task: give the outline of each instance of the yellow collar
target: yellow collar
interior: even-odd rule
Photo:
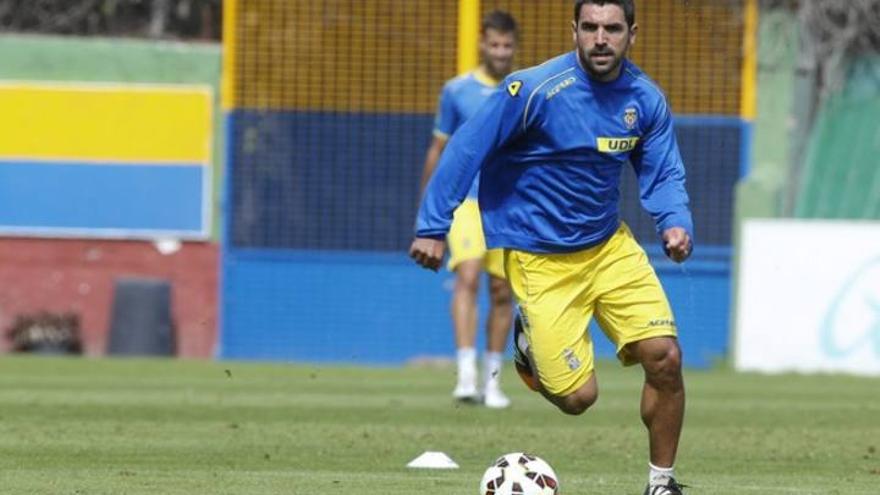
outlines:
[[[479,82],[487,86],[493,87],[497,87],[500,81],[495,79],[488,74],[483,67],[477,67],[472,73],[475,79]]]

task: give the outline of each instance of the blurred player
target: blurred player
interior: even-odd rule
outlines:
[[[637,174],[642,205],[653,217],[668,257],[682,263],[692,252],[692,221],[685,185],[685,173],[673,131],[671,113],[662,91],[625,57],[637,33],[633,0],[580,0],[575,3],[573,34],[576,50],[535,67],[512,74],[503,82],[503,86],[451,139],[424,196],[417,222],[417,233],[409,254],[422,266],[436,270],[441,262],[453,211],[466,195],[474,176],[481,170],[479,197],[488,247],[504,249],[506,272],[519,304],[517,347],[517,363],[526,381],[566,414],[581,414],[596,401],[598,392],[591,337],[585,329],[594,314],[605,334],[616,344],[618,357],[624,365],[641,364],[645,377],[640,414],[648,430],[650,466],[646,495],[678,495],[683,490],[674,478],[673,467],[683,420],[685,396],[675,321],[666,296],[644,252],[617,215],[621,168],[630,162]]]
[[[512,294],[504,275],[502,250],[486,250],[477,200],[477,189],[479,178],[474,177],[466,200],[457,208],[448,237],[450,256],[448,268],[456,273],[456,278],[451,307],[457,353],[457,383],[452,395],[457,400],[478,402],[481,398],[485,405],[492,408],[506,408],[510,402],[499,386],[505,346],[512,322]],[[449,138],[483,103],[496,89],[500,81],[511,72],[517,41],[517,25],[512,16],[503,11],[493,11],[484,18],[481,25],[480,51],[481,63],[475,70],[459,76],[447,82],[443,89],[435,122],[434,137],[426,157],[422,179],[422,190],[429,180]],[[482,396],[478,388],[477,355],[475,347],[477,320],[477,298],[481,273],[484,269],[488,273],[490,297],[490,310],[487,322],[487,351],[484,356]]]

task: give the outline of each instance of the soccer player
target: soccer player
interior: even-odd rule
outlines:
[[[594,315],[606,336],[615,343],[619,360],[625,365],[640,364],[645,374],[640,413],[649,435],[649,480],[646,495],[675,495],[683,493],[672,472],[684,416],[685,397],[676,325],[668,300],[645,254],[617,213],[621,168],[629,162],[637,174],[642,206],[653,216],[667,256],[682,263],[692,252],[693,226],[685,184],[685,172],[673,131],[670,109],[661,90],[625,56],[637,35],[633,0],[577,0],[572,27],[575,50],[552,59],[539,66],[510,74],[499,90],[451,138],[422,200],[410,255],[419,265],[436,271],[441,263],[453,210],[466,195],[473,177],[480,171],[479,200],[488,247],[504,248],[505,270],[519,305],[515,339],[518,367],[527,382],[566,414],[580,415],[596,401],[598,393],[591,337],[585,328]]]
[[[455,272],[455,283],[451,307],[457,353],[457,382],[452,395],[457,400],[469,402],[482,402],[489,408],[506,408],[511,403],[500,387],[500,374],[506,342],[512,323],[512,292],[504,276],[502,250],[486,250],[477,200],[478,177],[474,177],[465,200],[456,210],[447,239],[450,251],[449,270]],[[476,69],[448,81],[442,91],[434,129],[434,137],[426,157],[422,179],[422,190],[430,178],[450,136],[495,92],[500,81],[511,72],[517,41],[517,26],[513,17],[504,11],[493,11],[485,16],[481,24],[480,52],[481,62]],[[484,270],[489,274],[490,310],[487,322],[487,351],[484,356],[482,395],[478,389],[477,355],[475,347],[477,316],[477,298],[481,274]]]

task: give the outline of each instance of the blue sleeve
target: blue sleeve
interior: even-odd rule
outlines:
[[[672,117],[665,99],[661,98],[655,110],[650,129],[630,158],[638,179],[641,203],[647,212],[653,217],[659,234],[671,227],[683,227],[694,242],[692,215],[689,208],[689,198],[685,188],[685,171],[676,140],[672,124]]]
[[[519,90],[523,82],[515,80],[516,91],[502,90],[494,92],[480,108],[456,130],[447,144],[432,177],[427,186],[419,210],[416,223],[416,236],[421,237],[442,237],[448,232],[454,211],[465,198],[480,168],[494,152],[523,132],[525,126],[523,115],[527,93]],[[506,88],[509,81],[504,81],[502,88]]]
[[[459,113],[456,109],[454,95],[451,85],[446,83],[440,95],[439,102],[434,124],[434,134],[443,136],[447,138],[452,135],[461,123]]]

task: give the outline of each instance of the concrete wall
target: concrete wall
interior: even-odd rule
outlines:
[[[0,329],[8,329],[16,315],[45,310],[55,312],[72,311],[80,316],[84,349],[90,355],[101,355],[106,347],[114,282],[119,277],[131,276],[163,278],[172,284],[172,313],[176,323],[178,355],[188,357],[209,357],[213,355],[216,338],[217,288],[217,248],[213,243],[185,243],[179,252],[163,256],[151,243],[136,241],[50,240],[1,238],[0,246]],[[2,349],[9,345],[3,339]]]

